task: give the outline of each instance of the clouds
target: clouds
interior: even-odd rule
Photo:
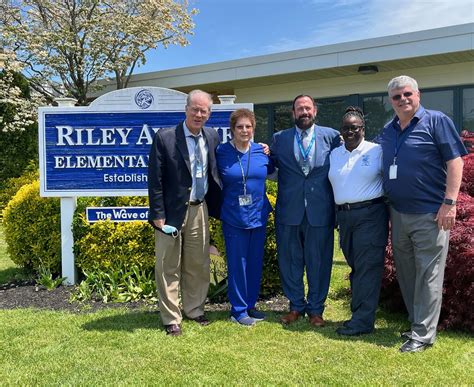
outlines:
[[[413,0],[382,1],[378,0],[343,0],[328,2],[329,1],[312,0],[309,12],[314,14],[313,26],[307,29],[306,33],[294,38],[283,36],[276,40],[265,45],[261,50],[265,53],[280,52],[303,48],[398,34],[472,22],[474,21],[474,2],[470,0],[433,0],[429,1]]]
[[[191,43],[188,47],[171,47],[166,50],[154,50],[147,53],[148,63],[136,72],[154,71],[249,57],[292,50],[404,33],[472,22],[474,21],[474,0],[194,0],[193,6],[199,8],[200,12],[195,18],[196,26],[195,35],[189,38]]]

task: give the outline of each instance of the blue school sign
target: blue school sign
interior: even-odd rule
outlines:
[[[68,284],[74,284],[78,278],[74,262],[72,222],[78,196],[147,196],[147,178],[148,154],[155,133],[163,128],[176,125],[186,117],[184,113],[186,94],[173,90],[155,87],[137,87],[120,90],[105,94],[86,107],[72,107],[63,105],[67,101],[61,101],[59,107],[45,107],[39,109],[39,119],[40,194],[47,197],[54,196],[61,198],[61,243],[62,273]],[[211,117],[206,124],[218,132],[224,143],[229,137],[229,117],[231,112],[239,108],[254,109],[252,104],[223,103],[213,105]],[[108,220],[117,221],[142,220],[146,215],[147,208],[90,208],[87,212],[90,221]]]
[[[148,155],[155,133],[163,128],[174,126],[185,119],[184,109],[186,94],[172,90],[154,87],[118,90],[100,97],[87,107],[52,107],[39,109],[40,176],[42,196],[124,196],[135,195],[142,196],[147,194],[147,177]],[[221,141],[226,142],[229,137],[229,117],[232,111],[242,107],[253,109],[251,104],[215,104],[212,109],[212,114],[206,125],[215,129],[221,137]]]

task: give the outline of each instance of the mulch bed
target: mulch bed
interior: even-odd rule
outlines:
[[[18,281],[0,285],[0,309],[34,308],[46,310],[67,311],[74,313],[89,313],[104,309],[125,308],[132,310],[141,309],[145,308],[151,311],[158,311],[157,305],[148,303],[141,301],[137,302],[119,303],[104,303],[101,301],[89,301],[84,303],[78,302],[69,302],[71,295],[74,290],[74,286],[61,286],[52,290],[48,290],[43,287],[37,285],[32,281]],[[259,301],[257,307],[263,310],[280,312],[288,310],[288,300],[284,297],[280,295],[268,299]],[[206,311],[230,311],[230,303],[207,303],[205,307]]]

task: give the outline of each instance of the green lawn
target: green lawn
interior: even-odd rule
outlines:
[[[15,266],[15,265],[7,255],[7,246],[4,237],[3,232],[3,228],[0,224],[0,284],[2,284],[15,279],[21,278],[23,275],[21,270]]]
[[[146,311],[108,310],[92,313],[78,314],[27,309],[26,310],[0,310],[0,385],[44,385],[67,384],[82,385],[207,384],[274,385],[319,384],[360,385],[375,384],[474,385],[473,369],[474,349],[471,335],[442,331],[434,347],[422,353],[414,354],[402,354],[397,351],[402,342],[397,333],[406,326],[404,317],[379,311],[376,333],[358,338],[340,338],[334,331],[341,321],[349,317],[346,274],[347,268],[340,255],[334,264],[333,281],[325,315],[329,323],[322,329],[311,328],[305,319],[286,329],[279,325],[279,313],[269,313],[268,320],[252,328],[245,328],[229,322],[227,312],[213,312],[208,315],[213,322],[208,328],[186,321],[183,325],[184,335],[176,338],[166,336],[161,327],[158,313]],[[0,273],[4,273],[12,265],[8,263],[2,241],[0,253]]]

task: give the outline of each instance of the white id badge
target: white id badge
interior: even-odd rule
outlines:
[[[395,164],[391,164],[389,170],[389,179],[397,179],[397,167],[399,167]]]
[[[202,164],[198,164],[196,167],[196,176],[194,177],[199,178],[203,178],[203,166]]]
[[[252,195],[248,194],[246,195],[239,195],[239,205],[242,206],[248,206],[252,204]]]

